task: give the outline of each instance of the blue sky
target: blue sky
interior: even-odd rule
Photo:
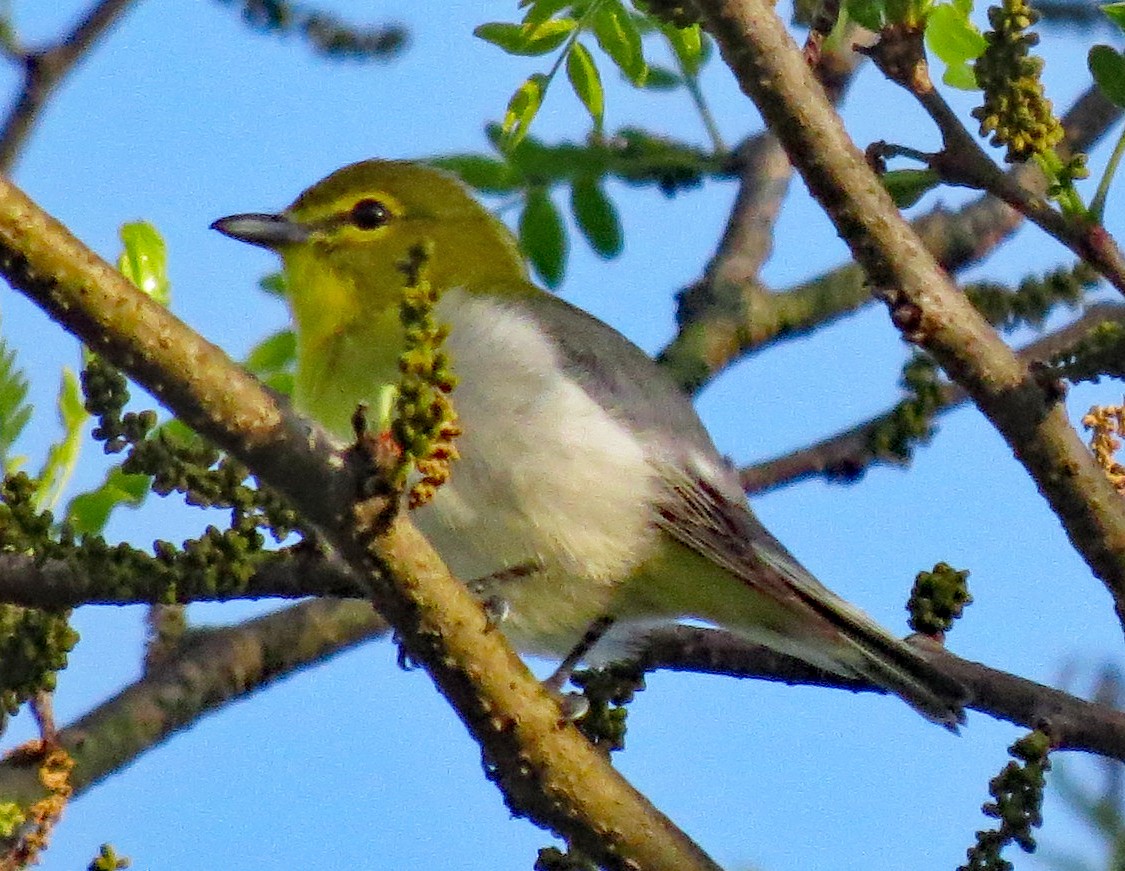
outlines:
[[[139,4],[60,89],[14,172],[17,183],[101,254],[116,257],[119,224],[144,217],[167,238],[174,312],[237,358],[286,319],[281,306],[254,290],[259,277],[276,266],[268,255],[219,237],[207,225],[222,214],[281,208],[307,185],[346,162],[372,156],[417,157],[483,148],[483,125],[499,116],[511,90],[540,61],[513,60],[470,36],[475,23],[515,17],[515,3],[340,2],[333,7],[353,20],[401,20],[413,30],[408,53],[389,64],[325,63],[293,41],[251,33],[219,2],[168,0]],[[73,803],[41,867],[82,868],[107,840],[143,869],[214,868],[526,869],[550,836],[509,815],[480,770],[478,750],[421,671],[401,672],[386,642],[366,645],[207,718]],[[628,749],[616,759],[626,776],[728,868],[947,869],[959,864],[983,818],[978,809],[1018,730],[972,713],[960,738],[929,725],[895,699],[659,673],[631,709]],[[914,574],[941,559],[970,570],[975,603],[950,638],[954,652],[1050,684],[1068,663],[1090,671],[1119,652],[1121,636],[1107,595],[1077,555],[1005,445],[975,410],[965,409],[943,417],[939,435],[908,471],[877,469],[851,488],[810,482],[754,500],[761,518],[822,581],[905,635],[904,603]],[[740,462],[767,457],[866,419],[892,402],[904,347],[881,309],[872,308],[844,322],[740,363],[707,390],[697,404],[720,449]],[[670,201],[653,191],[610,186],[624,218],[626,252],[604,263],[575,240],[564,293],[655,352],[673,333],[673,291],[698,276],[713,247],[734,192],[729,185],[711,184]],[[84,638],[60,682],[56,709],[65,722],[137,676],[142,637],[142,609],[87,608],[75,616]],[[765,278],[780,288],[841,262],[845,248],[796,182]],[[77,348],[17,294],[0,290],[4,334],[16,344],[39,401],[50,403],[60,366],[76,362]],[[867,69],[853,89],[847,119],[860,145],[879,137],[931,149],[937,138],[917,109]],[[634,96],[603,66],[609,89],[607,126],[642,123],[659,133],[703,142],[703,128],[685,96]],[[140,543],[195,534],[202,521],[172,505],[155,503],[117,520],[110,533]],[[733,143],[760,125],[756,111],[717,63],[705,79],[726,141]],[[1018,244],[973,273],[1007,278],[1070,259],[1037,231],[1022,231]],[[1048,86],[1061,107],[1084,87],[1084,47],[1047,39]],[[12,2],[19,31],[30,42],[51,38],[83,5]],[[535,133],[547,139],[583,137],[586,121],[576,101],[561,89],[550,95]],[[1061,849],[1089,850],[1084,832],[1050,806],[1043,843]],[[1119,385],[1074,389],[1067,402],[1076,420],[1092,402],[1118,401]],[[227,623],[261,607],[237,605],[193,608],[197,620]],[[33,458],[54,423],[45,403],[22,450]],[[20,717],[6,740],[28,736],[30,725]],[[82,471],[75,486],[95,484],[98,471]],[[1018,868],[1036,867],[1034,859],[1014,855]],[[959,192],[942,192],[947,205],[963,200]],[[1120,209],[1110,198],[1110,230]]]

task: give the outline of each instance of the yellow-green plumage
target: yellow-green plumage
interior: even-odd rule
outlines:
[[[368,161],[344,168],[308,189],[281,215],[236,215],[214,225],[234,238],[276,250],[284,261],[298,343],[295,403],[344,439],[357,403],[375,401],[383,385],[394,382],[403,341],[398,306],[406,279],[399,265],[419,242],[431,251],[425,275],[440,293],[436,315],[452,328],[446,344],[460,383],[452,399],[464,429],[451,478],[413,517],[457,575],[510,603],[504,631],[524,650],[565,655],[595,619],[608,615],[622,622],[698,617],[843,675],[862,676],[900,695],[928,717],[951,726],[960,720],[963,689],[863,614],[824,588],[758,523],[687,400],[643,353],[611,328],[533,285],[511,234],[455,180],[431,167],[399,161]]]

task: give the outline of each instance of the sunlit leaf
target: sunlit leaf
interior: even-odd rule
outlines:
[[[597,8],[592,17],[592,28],[599,45],[633,84],[639,86],[643,85],[647,74],[647,65],[643,56],[640,34],[631,16],[618,0],[605,0]]]
[[[63,432],[59,440],[50,446],[42,469],[37,478],[36,502],[39,508],[54,508],[77,464],[80,451],[84,426],[90,416],[84,406],[84,399],[78,376],[70,367],[64,367],[62,374],[57,402],[57,409]]]
[[[107,474],[105,481],[95,490],[75,496],[68,507],[67,518],[73,529],[80,534],[99,534],[103,531],[114,509],[119,506],[136,507],[142,504],[149,489],[150,479],[148,475],[124,473],[119,467],[114,467]]]
[[[523,83],[517,89],[510,100],[501,126],[502,144],[505,150],[511,150],[526,136],[531,124],[541,105],[548,81],[545,75],[537,73],[532,75]]]
[[[577,23],[572,19],[552,19],[530,24],[516,24],[501,22],[492,22],[480,25],[474,29],[474,35],[499,47],[509,54],[525,56],[538,56],[551,52],[560,46],[575,28]]]
[[[542,23],[564,9],[572,5],[573,0],[534,0],[534,2],[521,2],[520,8],[528,7],[522,23],[532,25]]]
[[[165,243],[156,228],[146,221],[125,223],[120,230],[120,237],[123,244],[123,252],[118,262],[119,271],[144,293],[163,305],[167,305],[170,299],[170,287],[167,276],[166,265],[167,261]]]
[[[964,12],[947,3],[933,7],[927,18],[925,33],[926,44],[936,56],[949,65],[964,64],[977,58],[984,52],[987,44],[985,38]]]
[[[1100,10],[1120,29],[1125,31],[1125,2],[1116,2],[1100,6]]]
[[[942,81],[947,85],[961,90],[972,91],[980,90],[973,67],[966,63],[949,64],[942,76]]]
[[[703,58],[703,38],[701,28],[697,23],[684,28],[680,28],[670,25],[662,25],[661,30],[671,46],[684,70],[687,75],[694,76],[699,72]]]
[[[598,69],[589,51],[577,41],[571,48],[566,61],[566,73],[573,89],[589,113],[597,130],[601,129],[604,112],[604,93]]]

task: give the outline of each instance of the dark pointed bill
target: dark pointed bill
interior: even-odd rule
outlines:
[[[210,227],[231,238],[253,245],[273,250],[289,245],[302,243],[308,239],[308,229],[284,215],[263,213],[244,213],[221,218],[211,223]]]

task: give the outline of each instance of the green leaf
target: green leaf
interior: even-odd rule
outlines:
[[[623,245],[622,229],[616,208],[606,195],[595,178],[589,177],[576,178],[571,187],[571,209],[580,230],[592,249],[604,258],[611,258],[620,253]]]
[[[701,28],[697,23],[681,29],[671,25],[665,24],[660,28],[676,55],[685,73],[693,77],[698,74],[703,58],[703,40]]]
[[[1125,31],[1125,2],[1116,2],[1100,6],[1101,10],[1120,30]]]
[[[913,169],[895,170],[884,173],[881,177],[882,182],[899,208],[907,208],[915,204],[927,192],[937,186],[941,182],[938,173],[930,169],[919,170]]]
[[[559,47],[576,27],[577,23],[574,19],[551,19],[536,23],[519,25],[501,22],[492,22],[480,25],[474,29],[474,35],[503,49],[506,53],[523,56],[538,56],[549,53]]]
[[[967,63],[948,64],[941,80],[948,86],[967,91],[975,91],[980,90],[973,67]]]
[[[530,2],[520,2],[520,8],[528,7],[522,23],[529,25],[535,25],[545,21],[564,9],[572,5],[573,0],[537,0]]]
[[[13,471],[19,463],[9,456],[14,443],[26,427],[33,409],[27,402],[29,384],[22,370],[17,366],[15,350],[9,347],[6,341],[0,338],[0,465],[4,472]]]
[[[104,482],[95,490],[75,496],[68,507],[67,520],[77,533],[85,535],[102,533],[114,509],[120,506],[136,508],[142,504],[149,490],[150,480],[148,475],[124,473],[119,467],[113,467],[107,474]]]
[[[961,65],[980,57],[987,45],[986,40],[964,12],[947,3],[932,8],[926,20],[925,39],[928,46],[938,58],[950,66]]]
[[[532,75],[523,83],[517,89],[510,100],[501,127],[501,147],[506,151],[511,150],[526,136],[530,126],[541,105],[548,82],[546,75],[537,73]]]
[[[1098,87],[1109,100],[1119,107],[1125,107],[1125,59],[1120,52],[1107,45],[1096,45],[1090,49],[1088,56],[1088,67]]]
[[[164,241],[154,226],[145,221],[124,224],[119,231],[124,250],[118,261],[118,270],[139,289],[162,305],[167,305],[170,299],[170,288],[166,268],[166,250]]]
[[[644,86],[645,90],[658,91],[670,91],[683,85],[683,79],[680,75],[665,67],[649,65],[648,74]]]
[[[291,372],[276,372],[266,376],[261,380],[271,389],[284,396],[293,396],[295,383],[295,375]]]
[[[432,165],[454,173],[464,182],[476,190],[489,193],[509,193],[520,187],[519,176],[508,162],[484,155],[472,154],[464,154],[437,158],[427,161]]]
[[[567,76],[574,91],[588,111],[593,121],[596,131],[601,129],[604,112],[604,93],[598,69],[589,51],[580,42],[575,42],[572,46],[567,58],[566,67]]]
[[[563,277],[567,243],[565,232],[561,218],[545,187],[535,187],[528,190],[524,207],[519,220],[519,237],[521,246],[539,277],[550,287],[556,287]]]
[[[259,377],[263,377],[291,369],[296,363],[296,336],[292,330],[284,329],[263,340],[250,351],[244,364],[247,369]]]
[[[849,18],[866,29],[876,33],[882,30],[886,22],[886,7],[885,0],[846,0],[844,7]]]
[[[629,12],[621,5],[620,0],[603,0],[592,16],[592,28],[599,45],[633,84],[639,87],[643,85],[647,75],[647,65],[643,56],[640,34]]]
[[[64,367],[57,402],[57,408],[63,431],[61,438],[49,448],[44,465],[37,479],[36,504],[41,509],[54,508],[76,466],[81,447],[83,427],[90,416],[84,406],[84,399],[78,377],[70,367]]]
[[[278,271],[267,275],[260,279],[258,283],[259,288],[270,295],[286,298],[288,292],[287,281],[284,272]]]

